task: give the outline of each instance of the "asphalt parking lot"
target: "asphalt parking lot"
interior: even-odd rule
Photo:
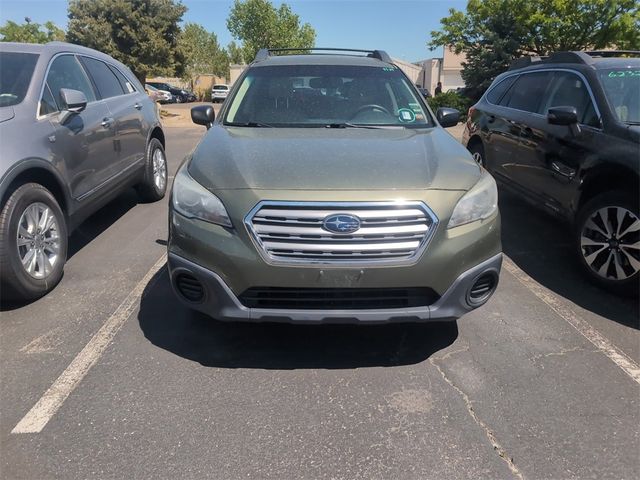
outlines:
[[[500,198],[505,258],[499,289],[487,305],[450,324],[374,326],[306,326],[221,323],[183,308],[172,295],[164,263],[167,203],[139,204],[133,189],[98,212],[74,233],[63,280],[49,296],[28,305],[2,305],[0,328],[1,393],[0,426],[1,477],[6,479],[145,478],[410,479],[495,478],[639,478],[640,364],[639,310],[637,300],[615,297],[585,282],[574,264],[565,227],[502,191]],[[204,133],[204,128],[166,128],[170,174]]]

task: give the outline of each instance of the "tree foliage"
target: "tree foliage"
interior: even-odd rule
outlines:
[[[452,45],[457,53],[465,52],[468,61],[463,65],[462,76],[468,86],[484,91],[495,76],[505,70],[513,59],[527,54],[548,55],[554,51],[596,49],[615,47],[622,49],[640,49],[640,3],[634,0],[469,0],[465,13],[451,8],[448,17],[441,19],[441,30],[432,32],[429,46],[433,48],[444,45]]]
[[[37,43],[41,44],[53,41],[63,41],[65,38],[65,32],[56,26],[53,22],[49,21],[43,24],[35,23],[26,18],[24,24],[19,24],[12,21],[7,21],[0,29],[0,41],[11,42]]]
[[[220,47],[215,33],[209,32],[201,25],[194,23],[186,23],[178,37],[178,47],[184,60],[184,78],[191,80],[198,74],[213,74],[220,77],[227,77],[229,69],[229,59],[225,50]]]
[[[147,75],[182,75],[183,65],[182,51],[176,47],[180,30],[179,23],[187,8],[179,2],[172,0],[69,0],[69,20],[67,38],[71,42],[99,50],[126,64],[143,83]]]
[[[244,60],[243,51],[242,47],[237,44],[232,40],[227,47],[227,51],[230,63],[233,64],[242,64],[246,63]]]
[[[309,48],[314,46],[316,34],[314,29],[307,23],[301,24],[299,16],[293,12],[287,4],[283,2],[277,10],[269,0],[235,0],[234,5],[227,20],[227,26],[233,37],[242,42],[243,58],[249,61],[253,59],[260,48]]]

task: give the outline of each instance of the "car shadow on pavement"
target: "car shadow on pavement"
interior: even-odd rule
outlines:
[[[347,369],[360,367],[393,366],[416,364],[427,359],[434,353],[452,344],[458,336],[457,322],[426,324],[401,324],[372,326],[360,325],[296,325],[272,323],[231,323],[218,321],[187,308],[180,303],[171,289],[167,269],[163,268],[148,284],[142,297],[138,317],[140,326],[146,338],[153,344],[174,354],[210,367],[227,368],[293,369],[321,368],[330,369]]]
[[[78,252],[101,234],[130,210],[140,203],[138,195],[134,188],[129,188],[121,194],[89,217],[75,229],[69,239],[67,259],[71,258]]]
[[[499,202],[502,219],[502,235],[503,251],[521,269],[537,282],[577,305],[598,315],[636,329],[640,328],[640,310],[637,298],[630,298],[615,295],[591,283],[582,273],[572,245],[572,236],[570,228],[562,222],[538,210],[510,192],[501,189]]]

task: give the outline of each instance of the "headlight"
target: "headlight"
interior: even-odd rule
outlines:
[[[188,173],[186,165],[178,171],[174,180],[172,195],[172,204],[174,209],[182,215],[189,218],[196,218],[207,222],[216,224],[227,227],[233,227],[223,203],[213,194],[193,179]]]
[[[478,220],[484,219],[490,216],[497,210],[498,196],[496,183],[492,176],[485,170],[483,170],[481,178],[458,202],[451,217],[447,228],[451,228]]]

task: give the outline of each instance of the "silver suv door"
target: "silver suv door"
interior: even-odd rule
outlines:
[[[109,170],[109,177],[120,175],[126,175],[135,167],[140,165],[144,158],[146,145],[146,133],[143,125],[142,104],[139,98],[139,94],[132,85],[123,84],[116,74],[117,70],[100,60],[82,55],[80,58],[95,86],[98,94],[106,103],[115,122],[116,134],[116,144],[118,156],[112,160]]]
[[[109,161],[116,157],[115,144],[115,126],[107,105],[102,101],[98,101],[90,81],[75,56],[71,54],[63,54],[54,58],[50,64],[43,90],[44,95],[40,105],[45,104],[48,96],[48,103],[56,102],[50,105],[46,114],[53,126],[55,133],[50,139],[55,164],[65,172],[72,196],[77,199],[81,199],[101,185],[107,178]],[[59,91],[63,88],[78,90],[84,93],[88,103],[84,111],[72,115],[62,124],[56,111],[62,111],[65,106]]]

